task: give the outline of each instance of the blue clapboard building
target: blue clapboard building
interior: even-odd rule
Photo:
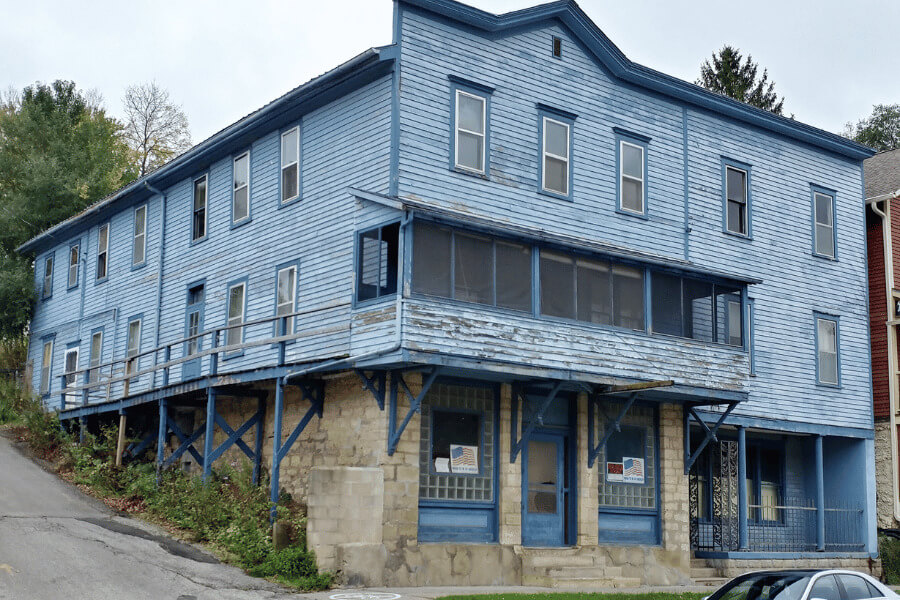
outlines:
[[[877,550],[862,161],[871,151],[836,135],[730,100],[628,60],[575,3],[563,0],[498,16],[449,0],[396,0],[393,44],[370,49],[220,131],[173,161],[21,246],[35,261],[38,298],[29,346],[34,390],[74,428],[117,419],[136,440],[125,455],[154,454],[162,468],[186,468],[210,478],[223,465],[246,460],[271,484],[273,501],[284,490],[309,508],[308,536],[323,568],[339,568],[349,583],[405,585],[523,583],[578,587],[678,583],[759,567],[838,564],[870,569]]]

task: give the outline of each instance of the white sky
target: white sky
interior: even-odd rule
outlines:
[[[98,89],[110,114],[121,117],[121,97],[127,85],[156,79],[186,111],[196,143],[303,82],[330,69],[367,48],[391,43],[392,2],[388,0],[288,0],[87,0],[0,0],[0,89],[60,78],[74,80],[80,89]],[[839,133],[846,122],[868,116],[874,103],[900,103],[900,55],[896,48],[900,3],[895,0],[753,0],[747,3],[707,0],[580,0],[579,5],[630,59],[682,79],[696,80],[701,62],[726,42],[736,46],[767,68],[778,93],[786,97],[785,113],[812,125]],[[467,0],[478,7],[497,14],[541,3],[533,0]]]

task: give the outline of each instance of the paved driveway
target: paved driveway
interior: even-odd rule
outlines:
[[[100,600],[151,599],[156,600],[251,599],[296,597],[279,586],[247,576],[240,570],[220,563],[214,558],[194,548],[171,539],[155,528],[139,521],[115,515],[104,506],[41,468],[18,451],[8,439],[0,436],[0,600]]]

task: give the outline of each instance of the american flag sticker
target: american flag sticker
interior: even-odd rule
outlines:
[[[644,459],[640,458],[623,457],[623,482],[630,483],[643,484],[645,481],[644,468]]]
[[[451,472],[459,474],[479,474],[478,457],[478,446],[469,446],[450,444],[450,452]]]

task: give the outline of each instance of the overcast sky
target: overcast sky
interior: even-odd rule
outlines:
[[[35,81],[74,80],[79,88],[99,90],[111,115],[121,116],[121,98],[127,85],[156,79],[186,111],[196,143],[294,87],[371,47],[391,43],[391,0],[241,0],[89,0],[0,0],[0,88],[21,88]],[[900,103],[900,53],[896,48],[900,3],[895,0],[766,0],[736,3],[714,0],[580,0],[579,5],[619,48],[632,60],[691,82],[697,78],[701,62],[726,42],[736,46],[767,68],[778,92],[785,97],[785,113],[812,125],[839,133],[846,122],[868,116],[874,103]],[[501,13],[541,3],[530,0],[468,0],[480,9]]]

